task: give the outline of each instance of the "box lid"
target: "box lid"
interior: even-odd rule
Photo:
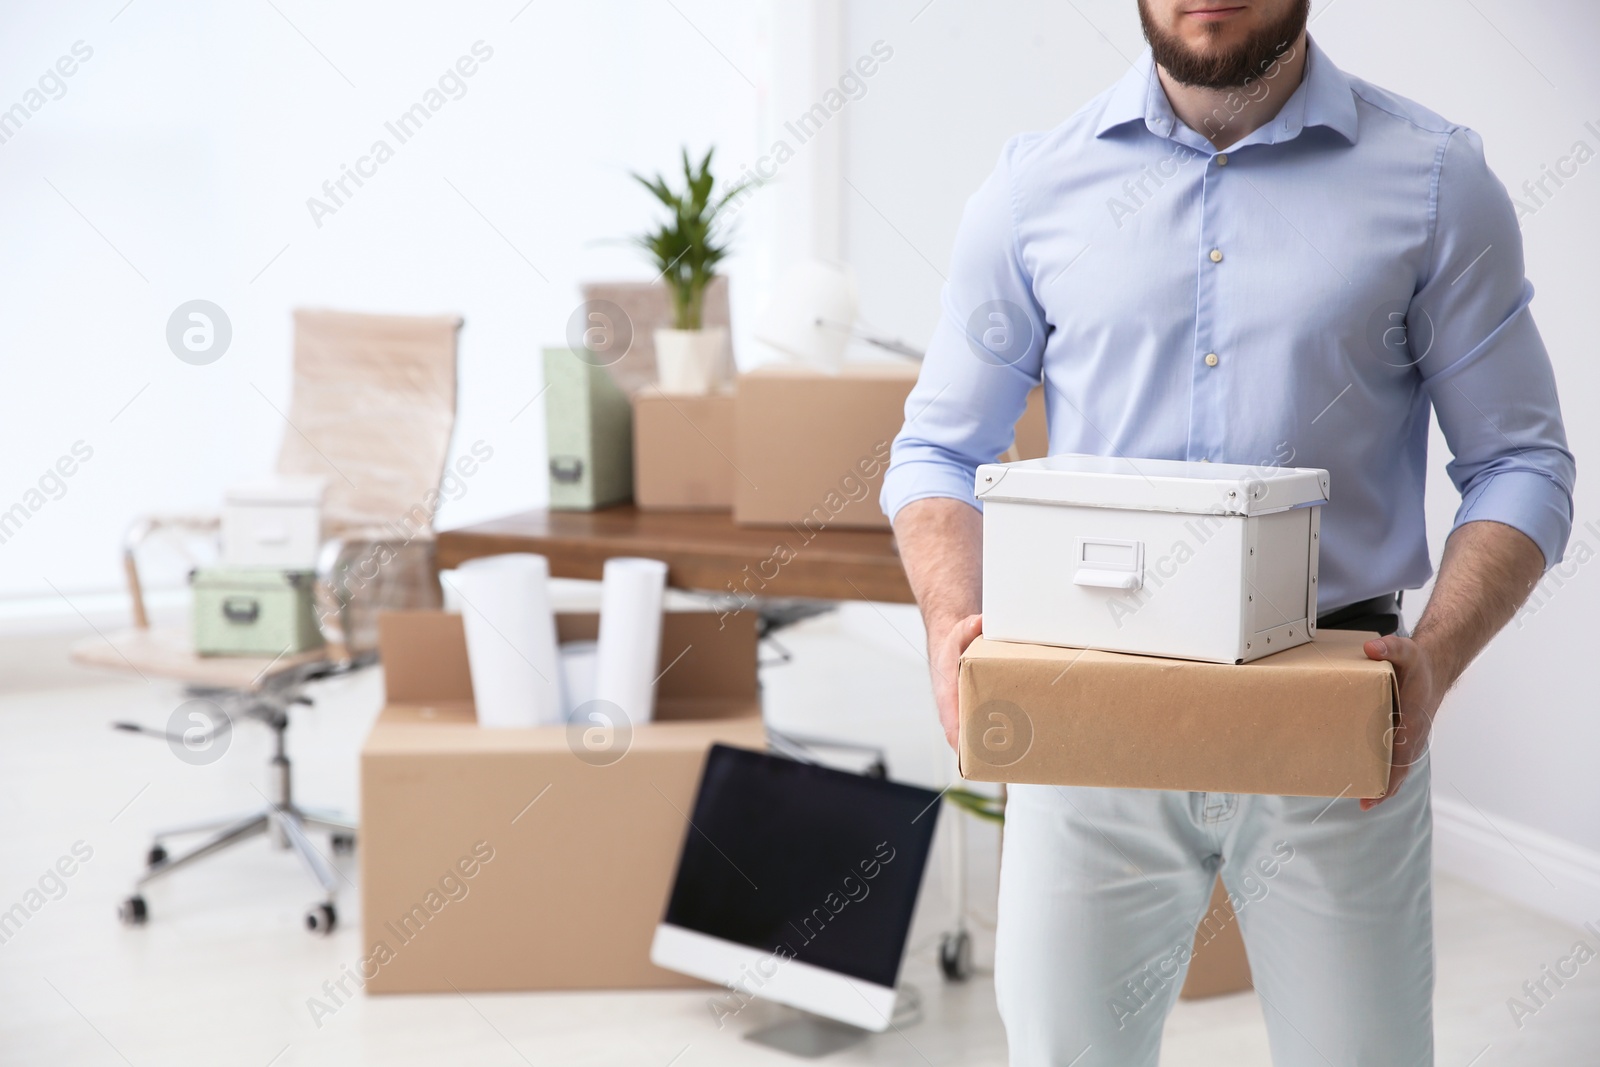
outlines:
[[[1065,454],[1040,459],[981,465],[976,472],[975,496],[983,500],[1087,506],[1184,513],[1258,515],[1326,503],[1330,478],[1327,470]]]
[[[206,566],[197,568],[191,573],[190,580],[192,588],[216,590],[227,592],[257,592],[309,587],[314,576],[312,571],[272,567],[226,566]]]
[[[254,480],[229,487],[225,492],[225,502],[230,505],[319,505],[322,501],[327,482],[324,477],[311,475],[286,475]]]

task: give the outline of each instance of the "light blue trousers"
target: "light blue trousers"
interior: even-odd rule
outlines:
[[[1016,785],[1009,790],[999,900],[995,986],[1014,1067],[1157,1067],[1163,1025],[1183,983],[1196,933],[1219,869],[1237,913],[1266,1022],[1275,1067],[1429,1067],[1433,1062],[1431,1001],[1433,990],[1430,775],[1425,757],[1395,796],[1365,814],[1356,800]]]

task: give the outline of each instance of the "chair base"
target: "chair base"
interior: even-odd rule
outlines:
[[[230,819],[216,820],[162,830],[154,835],[147,869],[136,879],[134,895],[124,901],[120,913],[125,924],[141,925],[148,920],[148,908],[141,893],[145,886],[204,859],[263,834],[270,833],[279,847],[294,851],[323,895],[323,900],[309,908],[305,921],[310,932],[326,935],[336,926],[337,875],[328,860],[307,835],[307,829],[329,831],[334,853],[354,850],[356,823],[330,814],[290,806],[266,805],[256,810]],[[170,838],[212,830],[208,838],[174,855],[169,855],[163,842]]]
[[[297,679],[284,687],[246,695],[239,709],[247,716],[264,721],[274,732],[275,751],[269,763],[270,796],[263,794],[268,803],[252,811],[223,818],[212,818],[155,832],[144,872],[135,881],[134,893],[122,903],[118,913],[125,924],[136,926],[148,922],[148,906],[141,892],[145,886],[259,835],[269,834],[278,848],[295,852],[324,898],[309,909],[304,919],[310,932],[323,935],[331,933],[337,923],[336,900],[338,875],[325,855],[307,837],[307,829],[329,832],[333,852],[352,852],[356,841],[357,823],[330,812],[300,807],[292,801],[290,763],[284,747],[290,704],[311,702],[299,691]],[[163,843],[171,838],[203,833],[210,836],[173,856]]]

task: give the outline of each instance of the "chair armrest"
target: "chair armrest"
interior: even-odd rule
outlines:
[[[138,548],[152,535],[163,530],[178,529],[199,533],[215,533],[220,530],[220,514],[190,514],[147,515],[136,518],[125,530],[122,543],[124,572],[130,596],[134,626],[138,629],[149,629],[149,624],[136,555]]]

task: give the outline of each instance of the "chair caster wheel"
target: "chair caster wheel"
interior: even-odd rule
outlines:
[[[960,930],[945,934],[941,940],[939,952],[939,964],[944,977],[950,981],[966,981],[972,974],[971,941],[967,931]]]
[[[167,851],[161,843],[157,843],[152,845],[147,854],[147,864],[152,867],[156,866],[164,862],[168,857]]]
[[[333,853],[340,855],[349,855],[354,853],[356,846],[356,840],[354,834],[342,833],[335,833],[330,836],[330,843]]]
[[[313,907],[306,913],[305,920],[307,930],[320,936],[327,936],[334,930],[337,924],[337,913],[332,903],[323,903]]]
[[[135,895],[126,899],[119,905],[118,912],[119,919],[125,926],[141,926],[146,924],[148,917],[148,909],[143,896]]]

